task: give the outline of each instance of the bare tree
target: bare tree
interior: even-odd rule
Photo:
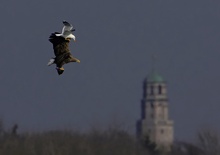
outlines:
[[[201,150],[201,148],[194,144],[187,142],[183,142],[177,141],[179,142],[175,142],[171,150],[171,151],[170,155],[203,155],[203,150]]]
[[[214,130],[210,129],[204,129],[200,131],[199,130],[198,137],[198,146],[203,150],[205,155],[219,155],[220,153],[220,141],[219,137],[220,139],[218,132]]]

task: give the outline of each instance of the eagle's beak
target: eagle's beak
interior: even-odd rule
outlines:
[[[80,60],[76,60],[77,63],[80,63]]]

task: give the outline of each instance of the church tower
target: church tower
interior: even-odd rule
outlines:
[[[173,142],[173,121],[169,119],[167,90],[167,84],[162,77],[158,74],[154,72],[153,72],[144,80],[143,85],[143,97],[141,101],[141,118],[137,123],[137,136],[140,138],[146,138],[148,137],[150,141],[156,143],[158,148],[167,149],[169,149]]]

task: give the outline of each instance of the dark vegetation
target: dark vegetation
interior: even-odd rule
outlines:
[[[2,125],[0,125],[0,155],[220,155],[220,143],[219,138],[216,132],[209,130],[204,130],[199,132],[198,135],[197,142],[193,143],[179,142],[175,142],[170,152],[165,152],[159,151],[154,143],[150,142],[147,138],[141,141],[136,139],[134,135],[130,135],[127,131],[116,128],[110,128],[103,131],[94,129],[86,133],[82,133],[78,131],[64,130],[50,131],[38,133],[17,133],[18,126],[16,123],[11,130],[7,131],[4,130]]]

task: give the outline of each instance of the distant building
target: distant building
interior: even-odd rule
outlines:
[[[173,142],[173,121],[169,119],[168,114],[169,116],[168,107],[167,86],[167,84],[162,77],[158,74],[154,72],[151,74],[144,80],[143,85],[143,97],[141,101],[141,118],[137,123],[137,136],[140,138],[149,138],[149,140],[153,142],[158,145],[157,146],[158,148],[169,149]]]

